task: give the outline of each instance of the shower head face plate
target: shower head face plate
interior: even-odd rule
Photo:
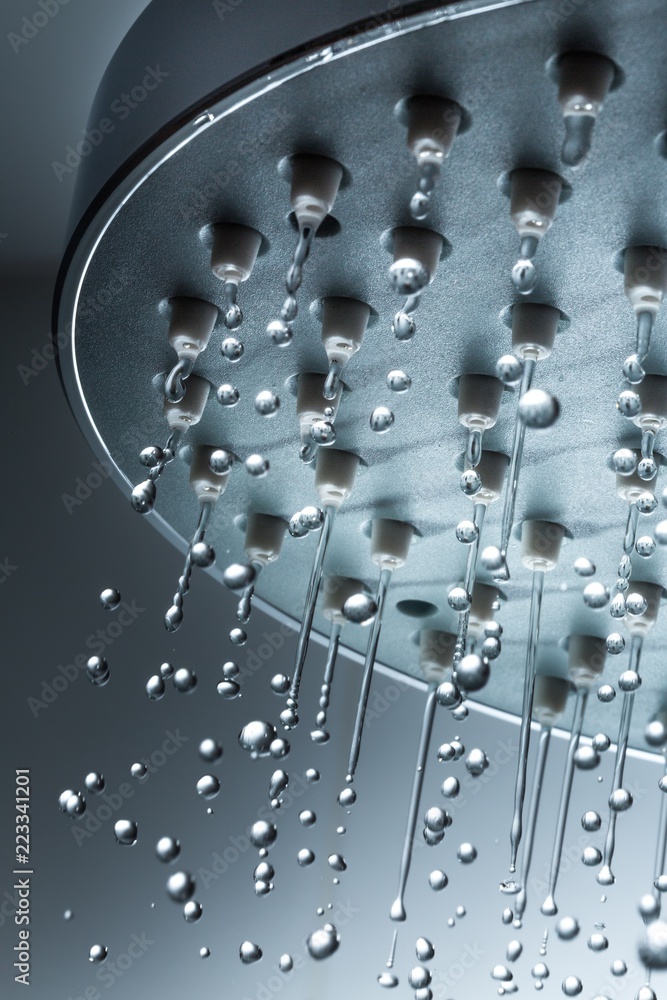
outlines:
[[[546,584],[540,646],[550,670],[566,675],[566,661],[557,641],[574,632],[603,635],[619,630],[607,607],[596,612],[585,605],[581,592],[592,579],[612,586],[621,552],[628,507],[617,495],[607,458],[620,446],[638,447],[638,432],[615,411],[623,359],[634,347],[634,322],[614,260],[620,249],[631,244],[666,245],[667,234],[654,207],[667,195],[667,168],[653,141],[664,126],[663,94],[654,86],[653,69],[664,57],[659,33],[650,27],[662,10],[659,0],[642,0],[642,15],[619,0],[608,0],[604,19],[578,8],[557,37],[544,14],[556,6],[540,0],[482,10],[460,5],[405,17],[390,26],[342,37],[328,49],[302,53],[207,106],[211,121],[179,128],[118,184],[76,248],[60,301],[59,330],[72,323],[72,335],[61,356],[61,370],[74,411],[99,456],[110,460],[124,493],[146,475],[137,458],[141,448],[167,440],[159,378],[175,364],[162,302],[175,296],[194,296],[222,306],[223,284],[212,274],[205,227],[225,220],[258,229],[266,241],[249,280],[240,284],[242,358],[235,364],[220,355],[219,344],[229,334],[220,320],[194,369],[213,386],[201,421],[185,436],[184,447],[161,479],[158,502],[149,520],[183,550],[194,527],[198,504],[188,484],[187,454],[196,443],[225,446],[241,459],[258,452],[271,463],[267,476],[253,479],[238,461],[206,535],[218,555],[214,575],[244,558],[237,516],[253,509],[285,518],[316,500],[313,469],[299,461],[296,403],[287,383],[296,372],[327,372],[314,302],[325,296],[347,296],[367,302],[378,316],[343,373],[346,388],[336,418],[336,446],[363,457],[353,492],[335,520],[326,571],[374,582],[378,577],[361,526],[374,516],[410,521],[421,535],[391,586],[379,652],[380,661],[418,677],[419,669],[410,635],[420,623],[400,611],[416,600],[435,607],[427,626],[456,632],[456,617],[447,605],[447,590],[464,576],[466,549],[454,537],[457,523],[473,514],[459,487],[460,459],[466,440],[448,384],[463,372],[494,374],[497,359],[511,350],[511,333],[501,316],[517,298],[509,276],[519,247],[499,178],[519,166],[559,172],[574,190],[537,251],[538,282],[530,300],[556,305],[571,318],[549,358],[538,364],[534,384],[558,396],[562,416],[551,430],[528,430],[515,517],[563,522],[574,535]],[[392,318],[403,302],[388,282],[387,231],[416,224],[408,211],[418,172],[395,108],[407,95],[441,93],[464,107],[470,120],[444,163],[425,225],[445,236],[448,251],[418,305],[416,337],[401,343],[391,333]],[[289,188],[278,166],[285,157],[304,152],[327,155],[347,168],[330,223],[315,240],[304,271],[293,342],[282,350],[270,342],[265,325],[278,317],[296,234],[290,219]],[[599,115],[589,162],[576,172],[560,163],[563,120],[546,66],[554,51],[572,47],[604,52],[625,69],[625,81]],[[502,650],[479,700],[502,710],[519,713],[531,582],[514,538],[507,555],[512,574],[498,618],[503,626]],[[256,591],[266,609],[299,620],[317,537],[287,538],[279,561],[260,575]],[[660,619],[645,644],[631,744],[642,747],[646,720],[665,693],[661,672],[667,645]],[[497,423],[484,436],[484,447],[510,454],[516,402],[508,392]],[[667,338],[659,315],[647,364],[651,372],[667,373]],[[650,560],[632,557],[636,579],[665,580],[665,559],[660,545]],[[585,731],[616,730],[608,709],[592,697]],[[481,545],[498,544],[502,503],[489,506]],[[276,392],[282,404],[271,420],[258,415],[253,402],[262,389]],[[373,433],[368,418],[379,405],[391,408],[395,418],[388,434]],[[235,407],[221,407],[214,392],[221,383],[233,383],[241,398]],[[411,389],[401,394],[389,390],[386,375],[397,368],[411,376]],[[365,650],[367,632],[347,626],[342,641],[358,655]],[[623,657],[609,657],[603,681],[615,684]],[[595,577],[577,576],[573,563],[584,556],[596,566]],[[317,612],[316,628],[326,634],[329,623]],[[650,534],[660,512],[640,527]]]

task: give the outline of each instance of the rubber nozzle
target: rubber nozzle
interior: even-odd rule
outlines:
[[[430,95],[416,95],[407,101],[408,125],[407,145],[410,151],[420,162],[440,163],[448,156],[461,123],[462,111],[460,106],[447,98]]]
[[[624,291],[635,313],[649,312],[655,318],[667,290],[667,248],[652,246],[632,246],[626,248],[623,255],[624,277]]]
[[[523,522],[521,527],[522,559],[523,565],[532,570],[551,571],[557,564],[565,532],[565,528],[560,524],[553,522],[541,520],[528,520]]]
[[[393,570],[401,567],[405,563],[414,534],[414,528],[409,523],[397,520],[382,518],[377,518],[372,521],[371,544],[371,557],[374,563],[381,569],[388,569]]]
[[[552,351],[561,316],[560,311],[554,307],[548,305],[530,302],[518,302],[512,308],[512,346],[514,352],[525,359],[541,360],[549,356]]]
[[[287,522],[277,516],[254,512],[247,515],[244,547],[250,561],[259,563],[264,566],[278,558],[288,526]]]
[[[323,596],[322,613],[326,618],[334,624],[344,625],[346,620],[342,610],[344,604],[349,598],[358,594],[367,593],[367,588],[363,581],[353,578],[330,575],[325,575],[321,587]]]
[[[571,679],[577,688],[589,688],[597,681],[604,669],[607,651],[605,641],[597,637],[588,635],[570,635],[568,645],[568,666]]]
[[[513,170],[510,176],[510,216],[521,239],[529,236],[541,239],[550,227],[555,217],[563,185],[562,177],[549,171],[528,168]]]
[[[351,493],[359,463],[359,457],[350,452],[329,448],[318,450],[316,461],[315,484],[319,500],[322,507],[331,506],[338,509]]]
[[[211,253],[211,267],[215,276],[222,281],[238,284],[247,280],[250,276],[262,243],[262,235],[256,230],[241,224],[229,223],[220,223],[212,226],[213,241]]]
[[[198,445],[194,448],[190,470],[190,485],[201,502],[216,502],[224,492],[229,482],[230,470],[222,474],[214,473],[209,465],[211,456],[219,448],[209,445]]]
[[[299,154],[291,157],[291,205],[300,228],[310,227],[316,232],[323,220],[332,210],[343,176],[343,167],[336,161],[324,156],[313,154]]]
[[[202,299],[187,297],[175,297],[169,300],[171,311],[168,340],[180,359],[195,361],[200,353],[205,350],[220,312],[216,306]]]
[[[559,719],[565,710],[571,687],[567,680],[559,676],[544,675],[538,674],[535,683],[533,710],[533,718],[544,726],[553,726]]]
[[[471,606],[469,611],[468,634],[472,639],[479,639],[483,633],[485,627],[489,621],[493,620],[495,612],[494,607],[501,597],[501,591],[496,586],[476,581],[473,588]]]
[[[425,680],[430,683],[438,683],[443,680],[446,671],[452,667],[456,643],[456,635],[445,631],[432,629],[422,629],[419,634],[419,666]]]
[[[171,430],[179,429],[183,431],[199,422],[203,414],[210,390],[210,384],[207,380],[192,373],[184,383],[185,390],[182,399],[177,402],[171,402],[165,399],[163,405],[163,412]]]

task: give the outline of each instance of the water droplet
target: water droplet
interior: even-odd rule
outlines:
[[[121,596],[119,591],[111,588],[107,588],[102,591],[100,595],[100,602],[103,608],[107,610],[113,610],[117,608],[121,601]]]
[[[246,458],[244,465],[248,474],[255,478],[263,478],[268,474],[270,466],[269,460],[256,452]]]
[[[643,493],[637,498],[636,503],[637,508],[642,515],[649,515],[653,513],[657,507],[657,500],[653,493],[647,491]]]
[[[667,874],[660,874],[654,881],[654,887],[660,892],[667,892]]]
[[[307,940],[307,947],[310,955],[315,959],[321,960],[326,958],[333,954],[339,947],[340,939],[333,924],[325,924],[324,927],[313,932],[309,936]]]
[[[239,956],[243,964],[250,964],[259,961],[262,957],[262,950],[258,945],[248,941],[244,941],[241,945],[239,951]]]
[[[168,836],[164,836],[157,841],[156,848],[156,854],[159,860],[165,863],[169,863],[175,860],[180,853],[180,842],[175,838]]]
[[[286,953],[280,956],[279,963],[278,962],[280,971],[284,972],[288,972],[292,970],[293,966],[293,960],[290,954]]]
[[[262,849],[267,850],[275,843],[277,836],[277,829],[275,825],[265,820],[258,820],[250,828],[249,836],[252,843],[255,847]]]
[[[168,879],[166,884],[167,892],[171,899],[177,902],[186,902],[194,895],[195,887],[195,882],[191,875],[184,871],[179,871],[172,874]]]
[[[627,692],[636,691],[641,685],[642,681],[640,676],[635,670],[626,670],[621,673],[618,680],[618,685],[621,691]]]
[[[195,688],[197,684],[197,680],[195,672],[187,668],[180,668],[173,674],[173,684],[177,691],[184,693],[191,693]]]
[[[251,753],[252,756],[267,756],[270,752],[270,747],[272,742],[276,737],[276,730],[270,723],[261,721],[253,721],[244,726],[239,735],[239,742],[242,748]]]
[[[508,943],[506,952],[508,961],[512,962],[517,960],[522,953],[523,947],[520,941],[515,939]]]
[[[521,379],[523,371],[523,361],[510,354],[501,356],[496,364],[496,376],[506,385],[515,385],[519,383]]]
[[[240,394],[238,389],[229,383],[224,383],[219,386],[216,393],[217,400],[222,406],[229,407],[235,407],[239,401]]]
[[[198,780],[196,785],[197,793],[206,800],[210,800],[216,797],[220,790],[220,782],[216,776],[209,774],[205,774]]]
[[[481,490],[482,482],[478,472],[474,469],[465,470],[460,479],[460,488],[466,497],[471,498],[475,496]]]
[[[347,870],[347,865],[343,857],[339,854],[332,854],[328,856],[328,864],[334,871],[342,872]]]
[[[556,934],[563,940],[572,940],[578,935],[580,928],[579,924],[576,918],[569,916],[564,916],[556,923]]]
[[[230,680],[223,680],[217,684],[217,690],[218,694],[227,699],[232,700],[240,696],[240,686],[237,682]]]
[[[475,748],[470,751],[466,758],[465,763],[466,768],[471,775],[478,776],[482,774],[490,764],[486,754],[483,750]]]
[[[558,418],[560,411],[560,405],[557,399],[548,393],[540,389],[529,389],[521,398],[518,407],[518,416],[527,427],[544,429],[552,426]]]
[[[149,468],[154,468],[164,462],[165,457],[163,449],[158,446],[150,446],[145,448],[140,452],[139,459],[142,465]]]
[[[422,962],[430,961],[435,956],[435,950],[432,943],[424,937],[419,937],[416,942],[415,949],[417,958]]]
[[[236,337],[227,337],[222,342],[220,348],[222,356],[232,363],[239,362],[244,352],[244,346]]]
[[[370,417],[370,424],[371,430],[377,433],[385,433],[390,429],[394,422],[394,414],[388,407],[382,406],[378,406],[373,411]]]
[[[478,538],[479,530],[476,524],[472,521],[467,519],[460,521],[456,528],[456,536],[458,541],[464,544],[471,544]]]
[[[448,877],[443,870],[436,869],[431,872],[429,876],[429,885],[433,891],[440,891],[446,887],[448,883]]]
[[[103,686],[109,681],[109,668],[106,659],[98,656],[93,656],[88,659],[86,666],[87,675],[92,684],[98,686]]]
[[[163,678],[160,675],[156,674],[150,677],[146,684],[146,693],[149,698],[156,701],[161,699],[164,695],[166,690]]]
[[[616,405],[621,415],[629,419],[633,418],[639,414],[641,410],[641,401],[639,395],[635,392],[631,390],[623,390],[620,394],[617,400]]]
[[[660,920],[655,920],[646,927],[644,937],[639,946],[639,956],[649,969],[667,969],[667,922]]]
[[[639,912],[643,920],[647,922],[656,918],[660,915],[661,905],[660,900],[655,898],[652,893],[647,893],[642,895],[639,902],[638,907]]]
[[[205,738],[200,742],[199,749],[200,758],[208,762],[214,762],[218,760],[222,757],[223,751],[222,746],[215,740],[211,738]]]
[[[609,797],[609,808],[615,812],[621,812],[625,811],[631,807],[633,803],[633,798],[631,794],[627,789],[620,788],[614,790]]]
[[[86,775],[84,782],[87,791],[93,794],[99,794],[104,790],[105,784],[105,779],[101,773],[93,771]]]
[[[512,923],[513,917],[513,911],[507,906],[503,911],[502,916],[502,920],[503,924],[507,925]]]
[[[414,966],[408,976],[409,985],[414,989],[422,989],[428,986],[431,982],[431,975],[428,969],[423,966]]]
[[[580,980],[575,976],[567,976],[562,983],[562,991],[567,996],[575,996],[581,993],[583,989],[583,986]]]
[[[457,851],[457,857],[460,862],[467,864],[474,862],[477,857],[477,850],[470,842],[464,842],[459,847]]]
[[[591,770],[598,766],[600,762],[600,758],[598,753],[594,747],[590,745],[581,745],[576,750],[574,756],[574,764],[581,770]]]
[[[267,333],[274,345],[281,347],[289,345],[293,338],[293,332],[287,324],[281,320],[277,320],[269,323],[267,327]]]
[[[386,988],[395,988],[399,983],[398,979],[393,973],[384,972],[377,977],[377,980],[380,986]]]
[[[596,571],[596,568],[593,562],[589,559],[585,557],[580,557],[575,560],[574,566],[574,570],[577,575],[584,577],[588,577],[594,575]]]
[[[353,789],[348,787],[343,789],[338,796],[338,802],[343,808],[350,809],[356,801],[356,793]]]
[[[342,612],[346,620],[354,624],[363,625],[369,624],[375,616],[377,612],[377,605],[372,596],[362,593],[352,595],[343,603]]]
[[[89,961],[92,963],[99,964],[105,961],[108,955],[108,950],[106,946],[96,944],[91,947],[89,951]]]
[[[321,419],[317,419],[312,422],[309,432],[310,437],[315,444],[324,447],[333,445],[336,439],[336,430],[334,424],[329,420]]]
[[[468,654],[462,658],[456,668],[456,681],[462,689],[468,692],[475,692],[481,690],[486,684],[490,675],[490,670],[488,661],[477,654]]]
[[[114,834],[118,843],[125,846],[132,846],[137,842],[138,831],[136,822],[128,820],[118,820],[114,826]]]
[[[627,381],[633,384],[638,384],[642,382],[645,376],[645,372],[639,356],[635,353],[627,357],[623,365],[623,374]]]
[[[441,789],[443,796],[448,799],[452,799],[457,797],[460,791],[460,784],[457,778],[450,776],[444,780]]]
[[[277,674],[272,677],[270,684],[272,691],[277,695],[284,695],[289,690],[290,684],[290,678],[283,674]]]
[[[280,399],[272,390],[262,390],[256,395],[254,405],[258,414],[265,417],[271,417],[276,414],[280,406]]]
[[[315,859],[315,855],[313,851],[307,848],[304,848],[298,851],[297,858],[298,864],[302,867],[306,867],[312,864]]]
[[[63,918],[68,921],[72,919],[74,915],[72,910],[70,909],[66,909],[63,914]]]
[[[290,751],[290,744],[288,740],[283,738],[279,738],[272,740],[269,750],[270,755],[275,759],[280,759],[288,755]]]
[[[184,904],[183,912],[184,918],[188,923],[192,923],[196,922],[201,918],[203,910],[201,904],[193,900],[191,900]]]
[[[608,588],[603,584],[599,582],[591,582],[583,589],[583,598],[586,605],[593,609],[599,609],[604,607],[609,601],[610,594]]]
[[[604,935],[598,932],[594,932],[589,938],[587,943],[589,949],[595,952],[599,952],[607,949],[608,945],[608,940]]]
[[[391,391],[398,393],[403,393],[410,389],[412,382],[411,378],[404,371],[396,369],[389,372],[386,378],[386,384]]]
[[[162,678],[166,680],[173,676],[174,671],[174,667],[170,663],[164,662],[160,667],[160,674]]]
[[[598,690],[598,698],[601,702],[606,703],[613,701],[616,696],[616,692],[612,685],[604,684]]]

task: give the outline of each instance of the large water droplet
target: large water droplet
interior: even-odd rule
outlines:
[[[108,952],[107,946],[96,944],[89,949],[89,961],[95,964],[99,964],[107,960]]]
[[[203,909],[200,903],[191,899],[184,905],[183,912],[184,919],[189,923],[197,922],[202,916]]]
[[[401,370],[393,370],[388,373],[386,380],[387,385],[390,390],[397,393],[403,393],[410,389],[412,382],[411,377]]]
[[[100,603],[105,610],[113,610],[117,608],[121,601],[121,596],[119,591],[111,588],[107,588],[102,591],[100,595]]]
[[[105,780],[103,776],[100,772],[93,771],[86,775],[84,781],[87,791],[93,794],[99,794],[104,790],[105,784]]]
[[[242,748],[251,753],[253,757],[266,756],[270,753],[271,742],[276,739],[276,730],[270,723],[261,721],[253,721],[244,726],[239,735],[239,742]]]
[[[172,874],[168,879],[166,884],[167,892],[171,899],[177,902],[186,902],[194,895],[195,887],[195,882],[191,875],[184,871],[179,871]]]
[[[173,674],[173,684],[177,691],[184,693],[191,693],[195,688],[197,684],[197,680],[195,672],[187,668],[180,668]]]
[[[527,427],[544,429],[553,425],[558,418],[560,411],[560,406],[557,399],[541,389],[531,389],[523,394],[518,406],[518,416]]]
[[[599,609],[604,607],[609,601],[610,594],[608,588],[603,584],[599,582],[591,582],[584,588],[583,597],[585,604],[592,609]]]
[[[309,936],[307,940],[307,947],[310,955],[315,959],[321,960],[330,956],[339,948],[340,939],[333,924],[325,924],[324,927],[313,932]]]
[[[258,945],[249,941],[244,941],[241,945],[239,951],[239,957],[244,964],[250,964],[259,961],[262,957],[262,950]]]
[[[138,832],[137,823],[133,821],[120,819],[114,824],[114,834],[118,843],[125,846],[133,846],[137,840]]]
[[[432,890],[436,891],[440,891],[446,887],[448,883],[448,877],[443,870],[436,869],[431,872],[429,876],[429,884]]]
[[[220,782],[216,776],[209,774],[205,774],[198,780],[196,785],[197,793],[206,800],[214,799],[218,794],[220,790]]]
[[[169,863],[175,860],[180,852],[180,842],[175,838],[168,836],[164,836],[157,841],[156,848],[156,854],[159,860],[165,863]]]
[[[249,835],[251,842],[255,847],[266,850],[273,845],[277,837],[277,829],[275,825],[265,820],[258,820],[251,826]]]
[[[385,433],[390,429],[394,422],[394,414],[388,407],[382,406],[378,406],[373,411],[370,417],[370,424],[371,430],[377,433]]]

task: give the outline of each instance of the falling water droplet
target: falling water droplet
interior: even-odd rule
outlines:
[[[595,574],[596,568],[592,561],[585,557],[580,557],[575,560],[574,567],[575,573],[580,576],[585,577],[591,576]]]
[[[343,603],[342,612],[346,620],[354,624],[363,625],[369,624],[373,619],[377,612],[377,604],[372,596],[362,593],[352,595]]]
[[[239,742],[242,748],[251,753],[252,756],[267,756],[270,752],[271,743],[276,739],[276,729],[269,723],[261,721],[253,721],[244,726],[239,735]]]
[[[429,876],[429,885],[433,891],[440,891],[446,887],[448,883],[448,877],[443,870],[436,869],[431,872]]]
[[[307,848],[304,848],[298,851],[297,858],[298,864],[302,867],[310,866],[315,861],[315,855],[313,851]]]
[[[130,772],[133,777],[138,780],[144,779],[148,775],[148,770],[147,765],[143,762],[136,762],[131,765]]]
[[[233,363],[237,363],[243,355],[244,351],[244,345],[236,338],[231,336],[224,338],[220,346],[220,352],[224,358]]]
[[[177,871],[168,878],[166,886],[168,895],[176,902],[186,902],[193,896],[195,889],[195,882],[191,875],[184,871]]]
[[[382,406],[378,406],[373,411],[370,417],[370,429],[376,433],[386,433],[390,429],[394,422],[394,414],[388,407]]]
[[[203,798],[207,800],[215,798],[218,794],[220,790],[220,782],[216,776],[209,774],[205,774],[197,782],[196,787],[197,793]]]
[[[201,758],[208,762],[214,762],[220,759],[223,754],[223,748],[217,741],[211,738],[206,738],[201,741],[198,749]]]
[[[99,964],[105,961],[108,955],[108,950],[106,946],[96,944],[91,947],[89,951],[89,961],[95,964]]]
[[[509,354],[499,358],[496,364],[496,376],[506,385],[513,386],[520,382],[523,371],[523,361],[513,355]]]
[[[277,829],[275,825],[265,820],[258,820],[250,827],[249,837],[253,845],[258,848],[268,850],[275,842],[277,838]]]
[[[203,910],[201,904],[193,900],[189,900],[184,906],[183,912],[184,918],[188,923],[192,923],[196,922],[201,918]]]
[[[247,472],[254,478],[263,478],[268,474],[270,466],[268,459],[257,453],[253,453],[245,459],[244,465]]]
[[[259,961],[262,957],[262,950],[258,945],[248,941],[244,941],[241,945],[239,951],[239,956],[243,964],[250,964]]]
[[[307,947],[310,955],[315,959],[321,960],[326,958],[333,954],[338,948],[340,943],[340,938],[333,924],[325,924],[324,927],[313,932],[309,936],[307,940]]]
[[[155,701],[159,700],[164,696],[166,689],[163,678],[157,674],[150,677],[146,684],[146,691],[147,695],[150,699]]]
[[[114,834],[118,843],[125,846],[133,846],[137,840],[138,832],[137,823],[129,820],[118,820],[114,826]]]
[[[608,588],[603,584],[599,582],[591,582],[584,588],[583,597],[585,604],[592,609],[599,609],[604,607],[609,602],[610,594]]]
[[[522,395],[518,405],[518,417],[527,427],[545,429],[552,426],[559,417],[560,407],[557,399],[541,389],[530,389]]]
[[[523,947],[520,941],[515,939],[508,943],[506,952],[508,961],[513,962],[519,958],[522,952]]]
[[[604,684],[598,690],[597,696],[600,701],[604,703],[612,702],[616,696],[616,692],[612,685]]]
[[[98,656],[93,656],[88,659],[86,666],[87,675],[92,684],[99,686],[104,686],[107,682],[109,678],[109,668],[106,659]]]
[[[173,684],[177,691],[184,693],[191,693],[195,688],[197,684],[197,680],[195,672],[187,668],[180,668],[173,674]]]
[[[562,983],[562,991],[567,996],[575,996],[581,993],[583,989],[583,986],[580,980],[575,976],[567,976]]]
[[[165,863],[169,863],[175,860],[180,853],[180,843],[176,838],[165,836],[159,839],[156,845],[156,854],[159,860]]]
[[[477,857],[477,850],[470,842],[464,842],[459,847],[457,851],[457,857],[460,862],[467,864],[474,862]]]
[[[87,791],[93,794],[99,794],[104,790],[105,784],[105,780],[103,776],[100,772],[95,772],[93,771],[86,775],[84,782]]]
[[[580,927],[576,918],[569,916],[564,916],[556,923],[556,933],[560,939],[568,941],[574,939],[579,933]]]
[[[396,369],[389,372],[386,378],[386,384],[391,391],[398,393],[403,393],[407,391],[411,388],[412,382],[411,378],[404,371]]]
[[[105,610],[113,610],[117,608],[121,601],[121,596],[119,591],[111,588],[107,588],[100,593],[100,603]]]

